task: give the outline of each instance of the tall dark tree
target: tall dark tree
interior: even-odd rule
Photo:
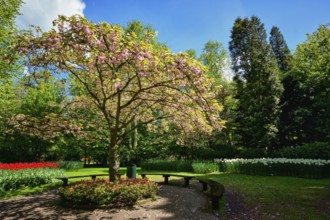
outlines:
[[[236,84],[236,97],[238,101],[236,112],[237,131],[241,138],[241,144],[246,147],[265,148],[275,145],[278,130],[279,112],[279,100],[282,90],[282,86],[279,79],[279,71],[271,47],[268,43],[265,29],[259,18],[252,16],[251,19],[245,18],[237,18],[231,32],[230,50],[234,72],[235,72],[234,80]]]
[[[275,55],[276,61],[278,65],[279,68],[283,73],[289,71],[292,65],[292,56],[290,51],[283,36],[278,27],[274,26],[273,26],[270,33],[270,44]]]
[[[273,26],[270,33],[270,42],[273,51],[275,55],[278,66],[281,71],[281,79],[283,86],[284,91],[283,92],[280,101],[281,110],[279,128],[279,146],[285,146],[291,144],[291,139],[296,136],[295,127],[297,127],[297,121],[293,121],[293,118],[291,114],[292,110],[303,100],[300,90],[299,91],[297,82],[291,75],[288,71],[292,68],[293,62],[293,58],[284,38],[278,27]]]

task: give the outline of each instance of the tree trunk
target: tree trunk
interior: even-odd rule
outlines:
[[[138,133],[136,125],[137,123],[134,119],[133,124],[134,127],[135,125],[135,128],[133,132],[133,142],[132,149],[135,151],[137,147],[138,143]]]
[[[133,147],[132,148],[132,144],[133,140],[132,142],[132,136],[130,132],[128,135],[128,137],[129,141],[128,139],[129,144],[128,142],[129,148],[131,151]],[[131,128],[131,123],[129,123],[128,126],[128,130],[132,129]]]
[[[109,180],[112,182],[117,181],[119,172],[120,164],[119,147],[116,142],[116,138],[114,134],[111,134],[111,139],[109,147]]]

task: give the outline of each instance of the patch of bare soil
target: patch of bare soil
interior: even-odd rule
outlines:
[[[261,219],[258,209],[249,207],[243,204],[239,196],[235,193],[227,190],[225,194],[226,206],[224,211],[220,213],[212,211],[210,199],[202,193],[201,185],[194,181],[191,188],[186,188],[178,186],[166,185],[161,186],[156,200],[138,205],[132,208],[118,209],[104,209],[84,210],[65,208],[60,205],[60,199],[57,190],[53,190],[30,196],[0,201],[0,218],[5,220],[14,219],[78,219],[105,220],[109,219],[116,220],[132,220],[155,219],[199,219],[203,220],[224,219]]]

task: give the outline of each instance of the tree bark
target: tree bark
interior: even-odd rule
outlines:
[[[116,138],[115,134],[112,133],[111,135],[111,139],[109,147],[109,180],[112,182],[117,181],[119,172],[120,164],[119,147],[116,142]]]
[[[133,142],[132,149],[135,151],[137,147],[138,143],[138,135],[137,126],[136,128],[137,123],[135,119],[133,122],[133,125],[135,128],[133,132]]]

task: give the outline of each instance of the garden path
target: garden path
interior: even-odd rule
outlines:
[[[225,197],[227,202],[226,209],[223,213],[214,212],[210,211],[210,203],[209,198],[204,195],[201,191],[201,186],[196,182],[189,188],[167,185],[162,185],[158,193],[157,200],[142,204],[129,209],[118,209],[108,210],[104,209],[86,210],[79,210],[60,207],[60,199],[56,190],[51,190],[38,194],[24,197],[5,200],[0,201],[0,219],[6,220],[13,219],[74,219],[78,219],[105,220],[110,219],[127,220],[158,219],[201,219],[205,220],[222,219],[259,219],[258,210],[249,208],[242,204],[240,199],[236,193],[227,190]]]

